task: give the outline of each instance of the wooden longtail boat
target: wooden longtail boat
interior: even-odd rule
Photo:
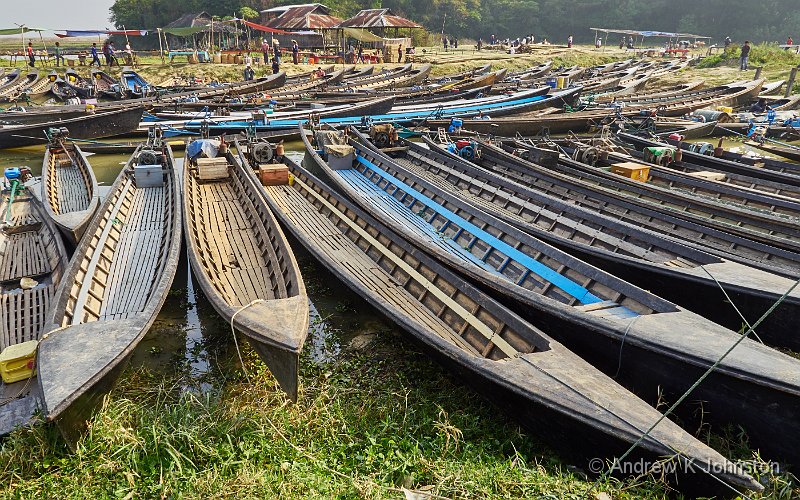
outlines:
[[[706,251],[724,258],[760,268],[778,274],[793,277],[797,274],[797,264],[800,260],[800,254],[763,243],[754,241],[665,212],[656,207],[640,204],[614,190],[601,187],[607,180],[588,173],[567,173],[550,168],[546,168],[514,155],[508,146],[497,147],[484,143],[480,147],[480,156],[472,158],[474,162],[484,168],[577,205],[589,208],[617,219],[692,243],[702,245]],[[561,159],[562,163],[573,160]]]
[[[788,202],[783,207],[783,213],[755,211],[730,204],[723,204],[716,200],[699,197],[680,191],[631,180],[604,170],[591,168],[580,162],[569,158],[561,158],[552,169],[574,177],[584,183],[605,191],[613,191],[635,205],[653,209],[669,215],[758,242],[795,252],[800,252],[800,208],[796,203]]]
[[[513,80],[531,80],[539,78],[548,73],[552,67],[552,61],[548,60],[540,64],[524,70],[509,73],[506,79]]]
[[[86,153],[103,154],[132,154],[144,141],[128,141],[124,142],[108,143],[96,141],[81,142],[81,150]],[[256,133],[255,138],[267,140],[271,142],[297,140],[300,138],[298,128],[283,130],[277,130],[261,132]],[[176,139],[167,141],[173,151],[186,149],[188,139]],[[246,134],[224,135],[225,142],[232,144],[236,138],[244,140],[246,138]]]
[[[343,88],[352,90],[357,89],[380,89],[387,88],[391,89],[410,86],[416,83],[422,82],[428,75],[433,67],[429,63],[414,69],[410,69],[406,72],[395,74],[380,75],[374,80],[367,80],[374,77],[369,77],[363,80],[355,80],[349,81],[343,84]],[[386,78],[379,78],[382,76]]]
[[[132,352],[149,329],[165,300],[176,271],[181,248],[181,225],[180,192],[171,149],[155,141],[134,153],[120,173],[74,254],[48,319],[47,333],[40,343],[37,359],[44,418],[55,422],[68,443],[73,449],[91,413],[118,378]],[[146,174],[134,172],[136,167],[150,166]]]
[[[354,206],[297,165],[290,164],[295,180],[291,186],[266,187],[267,201],[287,228],[316,258],[348,286],[405,330],[441,363],[500,405],[538,436],[555,446],[561,453],[585,462],[589,456],[614,457],[627,448],[660,414],[566,349],[559,343],[429,257],[420,249]],[[760,486],[736,469],[729,469],[724,459],[667,420],[663,420],[635,451],[631,460],[642,459],[649,464],[656,456],[673,456],[676,449],[686,457],[694,457],[702,470],[719,462],[728,473],[717,477],[733,486],[760,490]],[[685,488],[690,481],[705,483],[699,490],[716,490],[720,485],[701,472],[683,478]]]
[[[0,76],[0,91],[5,89],[16,84],[22,77],[21,71],[18,67],[9,73],[5,73]]]
[[[38,71],[32,71],[23,77],[18,78],[15,82],[11,83],[0,88],[0,102],[6,102],[14,100],[20,96],[24,92],[26,88],[32,85],[40,79]]]
[[[192,269],[206,296],[220,315],[246,336],[291,400],[296,402],[298,394],[299,355],[307,335],[309,320],[309,305],[302,278],[292,251],[276,221],[260,194],[261,186],[248,165],[229,152],[224,159],[228,162],[228,177],[214,182],[201,182],[198,176],[197,163],[188,157],[184,160],[184,197],[185,235]]]
[[[126,66],[122,71],[120,79],[120,88],[122,93],[127,97],[134,99],[147,97],[152,91],[151,85],[140,75],[136,71]]]
[[[410,179],[409,173],[383,155],[351,140],[357,151],[352,168],[332,169],[307,140],[307,160],[326,173],[345,194],[379,220],[441,261],[513,301],[525,318],[543,329],[568,348],[607,373],[615,374],[645,399],[654,402],[660,387],[663,396],[671,400],[684,392],[736,342],[742,340],[739,334],[604,272],[569,255],[427,183],[416,180],[411,187],[399,178]],[[704,400],[705,418],[715,425],[740,425],[747,430],[751,444],[768,456],[787,459],[792,463],[800,462],[800,432],[795,443],[786,443],[784,425],[796,425],[800,418],[800,361],[746,338],[716,366],[714,373],[695,389],[692,398]],[[690,404],[677,411],[681,418],[697,421]],[[776,410],[768,414],[758,410],[766,405]]]
[[[700,89],[704,84],[705,80],[698,80],[676,85],[673,89],[646,93],[638,92],[631,95],[627,95],[622,99],[612,95],[604,96],[599,96],[595,98],[595,102],[605,102],[620,101],[624,102],[631,101],[645,101],[649,99],[668,98],[675,98]]]
[[[721,283],[740,312],[753,321],[772,305],[792,285],[792,280],[771,272],[766,272],[749,265],[709,254],[701,245],[677,239],[618,219],[543,193],[528,185],[484,169],[442,149],[429,140],[427,148],[409,141],[403,141],[392,159],[414,176],[452,193],[476,207],[530,234],[614,275],[679,304],[731,329],[738,329],[742,319],[730,305],[728,297],[720,291],[716,281]],[[800,328],[800,290],[796,290],[784,303],[756,332],[765,342],[800,350],[800,338],[795,334]],[[550,184],[556,189],[568,189],[566,183]],[[800,278],[800,259],[797,274]]]
[[[34,82],[21,89],[22,94],[30,97],[43,95],[51,91],[51,89],[53,82],[48,75],[39,78]],[[7,111],[0,115],[0,121],[6,115]]]
[[[77,245],[98,207],[99,199],[97,180],[88,160],[78,145],[73,142],[67,142],[66,137],[59,135],[52,138],[46,147],[42,167],[42,198],[46,214],[52,218],[58,228],[73,245]]]
[[[581,160],[581,164],[571,163],[575,167],[591,172],[601,169],[609,168],[612,164],[630,162],[649,167],[649,176],[646,182],[650,185],[658,186],[665,189],[674,189],[700,197],[762,213],[771,213],[777,215],[800,217],[800,189],[793,189],[789,186],[783,188],[784,193],[780,194],[767,189],[756,189],[735,181],[733,174],[723,175],[708,175],[712,172],[705,171],[705,175],[697,175],[701,170],[686,172],[645,162],[639,154],[635,156],[613,151],[606,151],[602,159],[599,154],[592,162],[595,168],[580,165],[586,162]],[[559,146],[564,148],[564,153],[572,157],[592,156],[591,143],[577,143],[569,141]],[[530,151],[537,145],[520,141],[503,141],[503,144]],[[747,177],[746,182],[753,183],[755,179]],[[594,149],[599,152],[599,148]]]
[[[128,109],[88,114],[80,117],[34,124],[22,125],[15,125],[0,127],[0,149],[47,143],[45,132],[52,127],[68,127],[71,138],[80,139],[94,139],[125,134],[137,129],[143,113],[143,107],[135,107]]]
[[[98,95],[114,99],[121,99],[125,97],[122,91],[119,81],[100,69],[91,69],[90,75]]]
[[[6,189],[2,193],[3,200],[0,206],[0,216],[3,222],[0,234],[0,316],[0,351],[17,344],[40,340],[51,307],[67,266],[68,256],[57,229],[46,215],[38,199],[25,188],[16,194],[9,210],[10,191]],[[20,426],[25,426],[33,422],[40,404],[37,377],[29,378],[10,383],[0,382],[0,435],[5,435]],[[32,285],[20,282],[32,278]]]
[[[64,79],[67,85],[74,90],[79,97],[86,98],[94,97],[97,95],[96,88],[92,79],[90,78],[85,78],[80,75],[73,69],[70,68],[65,71],[65,75]]]
[[[67,83],[64,79],[59,76],[53,70],[48,78],[52,80],[54,76],[55,78],[50,89],[51,92],[58,100],[65,101],[69,99],[78,97],[77,92],[71,87]]]
[[[790,186],[800,187],[800,165],[784,162],[764,162],[758,167],[692,152],[690,144],[676,141],[667,140],[663,142],[619,132],[618,137],[621,141],[632,145],[636,149],[640,151],[648,147],[662,147],[666,144],[682,148],[682,159],[679,163],[690,163],[704,167],[708,167],[716,170],[750,176],[762,179],[781,183]],[[672,163],[666,165],[671,168]]]

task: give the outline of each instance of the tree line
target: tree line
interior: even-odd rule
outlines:
[[[740,43],[747,39],[758,42],[784,42],[789,35],[800,41],[800,12],[796,0],[765,0],[755,3],[750,0],[653,0],[646,2],[639,0],[372,0],[366,2],[355,0],[329,0],[324,2],[339,17],[348,18],[363,8],[388,8],[425,26],[429,31],[464,38],[487,40],[492,33],[500,38],[534,35],[538,41],[545,37],[553,43],[564,43],[571,33],[579,43],[593,41],[591,27],[685,32],[710,36],[718,43],[727,36]],[[220,17],[238,15],[243,6],[257,11],[269,7],[301,2],[260,0],[118,0],[111,8],[111,21],[117,25],[141,29],[152,29],[166,25],[186,13],[204,11]],[[616,44],[618,40],[613,35],[606,43]]]

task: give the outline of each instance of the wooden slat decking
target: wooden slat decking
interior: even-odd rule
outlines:
[[[85,171],[85,166],[79,164],[80,159],[76,152],[63,149],[57,153],[51,152],[49,159],[49,172],[47,186],[47,200],[55,214],[62,214],[80,211],[88,209],[93,195],[90,191],[91,183]]]
[[[56,239],[55,228],[50,224],[45,223],[41,207],[28,192],[22,190],[13,203],[9,223],[0,234],[0,283],[3,289],[0,293],[0,350],[17,343],[39,339],[45,319],[66,261],[66,256],[61,254],[63,248]],[[18,285],[21,278],[31,278],[39,283],[33,288],[24,290]],[[5,218],[8,194],[4,193],[0,210]]]
[[[480,352],[463,338],[455,334],[451,327],[425,307],[419,299],[413,296],[391,275],[385,271],[366,255],[358,245],[344,235],[340,229],[332,221],[294,189],[286,186],[266,187],[267,192],[281,209],[286,217],[292,221],[296,229],[306,234],[309,239],[314,241],[330,260],[339,263],[377,298],[388,306],[404,312],[429,330],[444,339],[454,343],[467,352],[480,356]]]
[[[124,319],[143,311],[149,302],[154,285],[159,281],[166,259],[165,250],[169,245],[172,229],[171,224],[173,188],[169,182],[160,187],[136,188],[131,174],[127,172],[126,177],[115,192],[111,193],[112,202],[101,216],[102,222],[94,233],[85,235],[90,239],[89,251],[83,256],[81,266],[72,285],[62,325],[102,320]]]
[[[287,297],[286,284],[282,278],[276,279],[275,269],[278,258],[270,244],[252,219],[253,210],[243,193],[238,179],[233,175],[225,182],[198,183],[194,173],[190,173],[187,182],[187,203],[191,210],[187,222],[197,246],[198,258],[206,268],[206,273],[215,288],[229,305],[237,309],[257,299],[269,300]]]

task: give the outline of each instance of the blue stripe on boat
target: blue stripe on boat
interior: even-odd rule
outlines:
[[[492,247],[518,262],[533,273],[572,296],[583,304],[590,304],[604,301],[591,293],[589,290],[518,250],[447,209],[426,196],[403,183],[362,156],[357,154],[357,161],[368,168],[388,182],[416,200],[437,212],[438,214],[462,228]],[[381,189],[373,182],[376,189]],[[346,172],[340,169],[339,173]]]

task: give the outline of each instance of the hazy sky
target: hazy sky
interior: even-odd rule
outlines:
[[[0,24],[0,29],[13,28],[17,24],[23,24],[32,27],[60,30],[70,29],[75,30],[87,30],[113,28],[112,24],[108,21],[109,15],[109,9],[115,0],[0,0],[2,7],[2,14]],[[43,34],[48,37],[48,32]]]

